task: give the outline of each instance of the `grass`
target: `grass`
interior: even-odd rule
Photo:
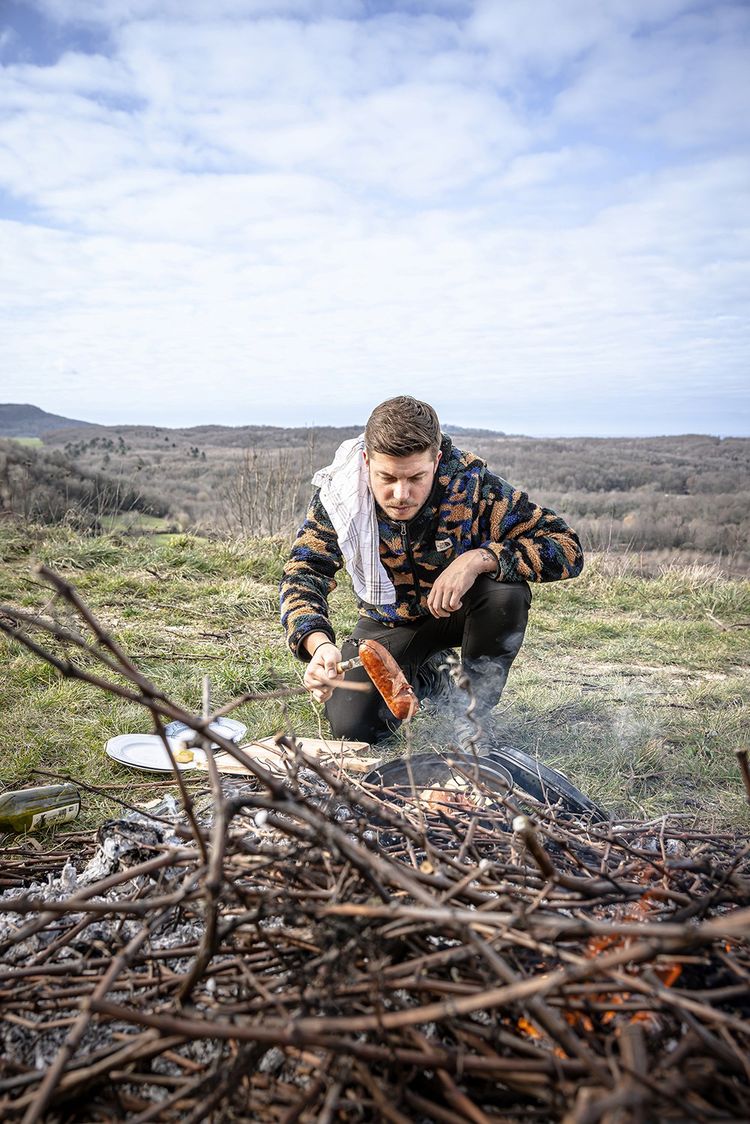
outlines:
[[[102,529],[109,534],[125,533],[130,534],[159,534],[174,533],[175,520],[164,516],[149,515],[134,509],[130,511],[104,515],[101,519]]]
[[[653,817],[678,811],[704,826],[750,827],[750,816],[733,751],[746,739],[750,643],[750,582],[723,575],[717,567],[665,565],[658,574],[641,574],[636,558],[604,554],[590,558],[579,580],[535,588],[529,630],[494,718],[504,739],[562,769],[583,789],[618,815]],[[277,585],[287,548],[282,539],[212,541],[184,535],[82,537],[64,528],[45,530],[9,524],[0,528],[0,602],[42,609],[50,596],[33,571],[34,561],[43,561],[74,583],[85,600],[153,682],[187,708],[198,710],[202,676],[210,674],[215,704],[220,705],[242,691],[299,685],[302,669],[287,650],[278,624]],[[12,642],[0,639],[4,684],[0,724],[0,785],[15,787],[45,780],[39,771],[63,773],[126,800],[146,800],[155,780],[115,764],[103,753],[106,740],[118,733],[150,730],[147,711],[76,682],[62,679],[48,666]],[[244,706],[236,714],[259,737],[286,726],[308,736],[327,732],[320,710],[305,695],[283,705],[270,701]],[[357,609],[345,579],[332,599],[334,621],[341,636],[353,625]],[[441,743],[440,721],[425,711],[412,724],[413,745],[418,749]],[[117,813],[117,804],[103,795],[85,797],[85,825]],[[405,746],[402,730],[395,738],[396,752]],[[206,781],[196,773],[190,783],[201,788]]]

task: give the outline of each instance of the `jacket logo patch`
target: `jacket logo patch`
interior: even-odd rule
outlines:
[[[445,552],[451,549],[453,544],[451,539],[446,538],[444,539],[436,539],[435,543],[436,549],[440,552]]]

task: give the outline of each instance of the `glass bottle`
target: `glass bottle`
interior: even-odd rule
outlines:
[[[0,795],[0,832],[14,832],[18,833],[65,822],[75,819],[79,813],[81,804],[79,791],[72,782],[54,785],[29,788],[6,792]]]

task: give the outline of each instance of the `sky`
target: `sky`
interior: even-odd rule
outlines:
[[[676,434],[750,435],[749,347],[750,5],[747,0],[413,0],[0,0],[0,402],[29,402],[55,413],[105,424],[359,424],[379,401],[403,392],[429,400],[447,423],[539,436]]]

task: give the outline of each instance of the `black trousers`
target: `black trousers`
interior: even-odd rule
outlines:
[[[341,649],[344,661],[357,654],[357,641],[366,638],[378,640],[390,651],[414,687],[419,668],[431,655],[447,648],[460,646],[463,666],[470,676],[480,709],[487,711],[497,703],[505,683],[509,669],[521,646],[524,637],[531,600],[531,591],[526,583],[501,583],[481,574],[463,599],[462,608],[445,618],[428,617],[419,622],[388,627],[366,617],[360,618],[351,637],[344,642]],[[333,736],[374,743],[393,731],[400,723],[390,713],[362,667],[346,672],[346,680],[368,684],[370,691],[358,692],[335,689],[325,708]]]

